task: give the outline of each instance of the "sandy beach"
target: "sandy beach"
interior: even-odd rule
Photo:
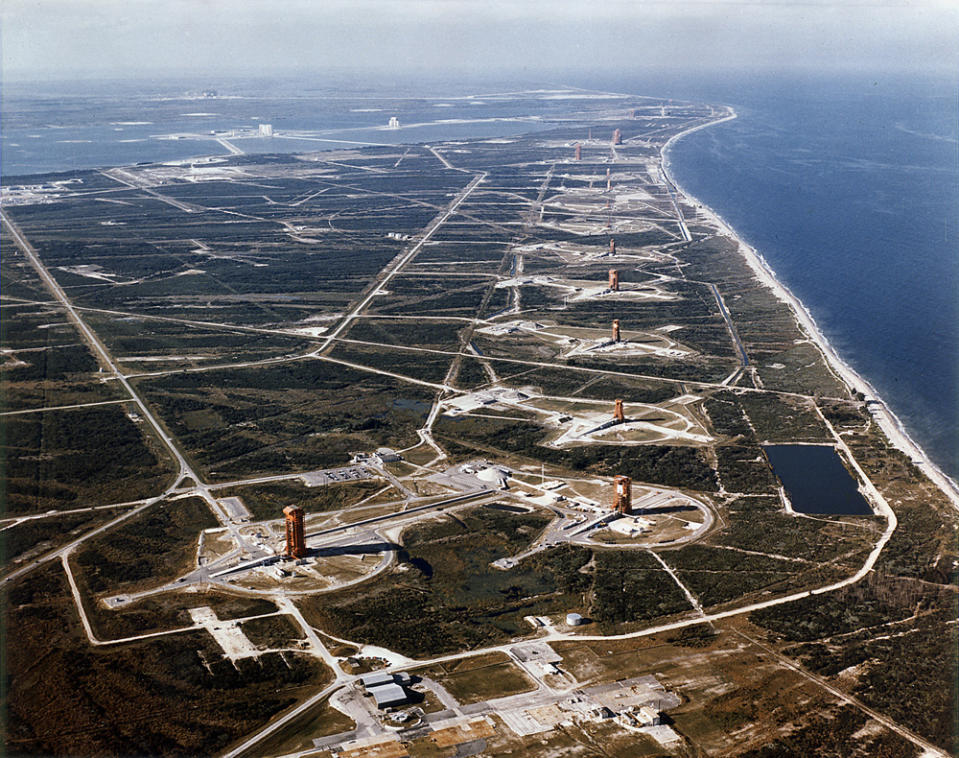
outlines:
[[[879,395],[869,382],[853,370],[838,354],[823,334],[805,305],[776,277],[775,273],[758,251],[743,240],[721,216],[685,189],[670,172],[669,152],[678,141],[688,134],[737,118],[735,111],[731,109],[730,115],[680,132],[667,141],[661,150],[662,166],[668,181],[691,203],[699,207],[700,213],[718,228],[720,232],[736,241],[740,251],[760,282],[771,289],[778,298],[791,307],[797,322],[810,339],[820,349],[831,368],[852,390],[860,392],[869,400],[872,416],[894,447],[907,454],[926,476],[933,481],[959,511],[959,484],[941,470],[909,435],[900,420]]]

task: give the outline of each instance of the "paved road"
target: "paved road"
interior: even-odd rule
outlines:
[[[195,474],[171,438],[166,432],[117,366],[108,350],[81,317],[64,291],[44,266],[32,245],[25,239],[17,226],[12,222],[4,211],[0,209],[0,218],[27,259],[56,299],[66,310],[69,318],[92,349],[99,362],[111,372],[127,392],[156,434],[168,449],[178,463],[181,477],[187,475],[196,478]]]
[[[108,369],[125,390],[151,428],[176,461],[179,469],[176,484],[188,477],[196,483],[195,494],[202,497],[219,522],[230,529],[238,544],[244,546],[245,542],[197,473],[188,462],[177,446],[119,368],[111,354],[93,330],[87,325],[63,290],[44,265],[33,247],[4,211],[0,209],[0,218],[31,265],[60,304],[67,312],[68,317],[91,348],[100,365]]]
[[[741,367],[745,368],[749,366],[749,360],[745,349],[739,337],[738,332],[733,322],[722,297],[716,285],[712,283],[707,283],[713,294],[722,316],[732,339],[740,356]]]
[[[167,497],[171,490],[167,491],[155,497],[145,501],[139,506],[127,511],[116,518],[94,529],[83,534],[63,547],[54,550],[30,561],[20,568],[5,575],[0,581],[0,588],[31,571],[70,552],[81,543],[113,527],[134,516]]]
[[[319,348],[312,354],[317,355],[328,348],[332,341],[348,327],[376,296],[380,295],[388,282],[418,253],[421,248],[440,227],[454,214],[456,210],[486,177],[488,173],[484,172],[472,179],[457,195],[451,202],[443,213],[432,222],[430,226],[413,247],[403,256],[353,309],[341,322],[334,331],[329,334]]]

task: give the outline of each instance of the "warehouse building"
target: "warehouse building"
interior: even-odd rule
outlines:
[[[410,676],[404,673],[398,674],[380,672],[361,677],[360,682],[368,694],[372,697],[377,708],[382,709],[408,704],[412,701],[404,687],[410,684],[411,680]]]

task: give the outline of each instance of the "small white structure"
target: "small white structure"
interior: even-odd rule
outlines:
[[[396,129],[400,128],[400,124],[397,117],[393,116],[394,117],[390,117],[388,124],[388,128],[392,129]]]
[[[584,624],[584,618],[578,613],[573,612],[566,615],[566,624],[569,626],[578,626]]]
[[[258,125],[258,136],[263,137],[273,137],[273,128],[271,124],[262,124],[262,123]]]
[[[480,471],[476,474],[477,478],[484,482],[492,485],[499,489],[508,489],[509,470],[491,466]]]

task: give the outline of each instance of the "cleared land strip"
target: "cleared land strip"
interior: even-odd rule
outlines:
[[[169,490],[151,499],[139,506],[127,511],[111,521],[83,534],[68,544],[34,559],[30,563],[15,570],[0,579],[0,587],[8,584],[35,569],[72,551],[76,546],[89,539],[112,528],[118,524],[137,515],[154,504],[164,499],[171,492]]]
[[[25,239],[17,226],[0,209],[0,218],[13,237],[16,243],[47,287],[66,310],[69,318],[92,349],[100,365],[106,367],[126,391],[154,432],[176,461],[178,466],[178,475],[164,496],[185,478],[192,478],[196,485],[195,493],[204,499],[214,516],[222,524],[235,529],[229,518],[221,510],[215,499],[205,487],[203,482],[149,408],[136,392],[125,375],[119,369],[112,355],[93,330],[88,326],[62,288],[51,275],[30,243]]]
[[[737,350],[740,354],[741,364],[744,368],[749,366],[749,360],[745,348],[740,340],[738,333],[729,313],[724,301],[716,285],[710,282],[708,286],[713,294],[731,337]]]
[[[772,648],[739,630],[734,630],[736,634],[760,648],[778,661],[781,665],[792,670],[807,680],[821,687],[840,700],[857,708],[870,717],[884,726],[925,750],[924,756],[934,755],[946,758],[948,754],[922,737],[868,706],[860,700],[832,685],[822,678],[804,669]]]
[[[445,212],[435,219],[413,247],[401,258],[394,265],[353,309],[336,328],[312,354],[317,355],[327,349],[336,337],[343,332],[384,288],[387,283],[413,258],[436,231],[454,214],[456,210],[485,178],[489,175],[485,171],[474,178],[451,202]]]
[[[0,218],[21,250],[47,287],[66,310],[69,318],[74,324],[99,360],[102,365],[110,370],[136,404],[151,427],[176,460],[180,468],[180,476],[188,475],[199,481],[183,455],[126,378],[120,371],[109,351],[92,329],[87,325],[63,290],[46,268],[31,245],[23,236],[19,229],[9,218],[4,211],[0,209]]]
[[[75,404],[59,406],[51,406],[39,408],[35,408],[4,412],[0,413],[0,417],[6,417],[27,414],[78,409],[98,406],[129,403],[134,401],[131,399],[119,399],[121,400],[100,401],[96,402]]]

